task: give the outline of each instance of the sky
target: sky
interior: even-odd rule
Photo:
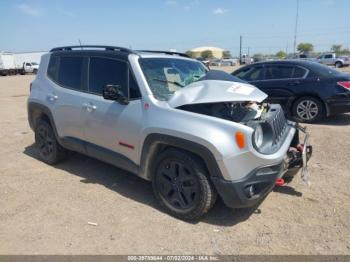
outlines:
[[[215,46],[230,50],[233,55],[239,55],[239,38],[242,34],[243,44],[243,53],[265,53],[273,54],[280,50],[292,52],[293,48],[296,13],[296,0],[98,0],[0,0],[0,50],[14,52],[37,51],[46,51],[53,47],[78,44],[79,39],[84,44],[100,44],[130,47],[134,49],[151,49],[164,50],[175,49],[181,52],[200,46]],[[316,51],[328,51],[332,44],[340,44],[350,49],[350,26],[348,21],[350,14],[350,0],[300,0],[299,11],[297,42],[310,42],[314,44]]]

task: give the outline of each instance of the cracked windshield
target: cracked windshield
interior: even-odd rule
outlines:
[[[166,58],[144,58],[140,60],[140,64],[151,90],[156,98],[160,100],[169,100],[172,95],[178,90],[185,87],[198,80],[205,76],[207,70],[203,64],[199,62],[191,60],[180,59]]]

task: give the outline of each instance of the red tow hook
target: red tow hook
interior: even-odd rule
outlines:
[[[284,179],[282,178],[278,178],[275,182],[275,186],[283,186],[285,183]]]
[[[296,147],[299,152],[303,152],[304,148],[304,144],[298,144]]]

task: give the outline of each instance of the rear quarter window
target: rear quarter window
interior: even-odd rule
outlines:
[[[51,56],[50,59],[47,71],[47,74],[50,79],[56,82],[57,81],[57,77],[59,61],[59,57],[55,56]]]
[[[293,78],[300,78],[304,77],[307,71],[306,69],[299,67],[295,67],[294,70],[293,74]]]

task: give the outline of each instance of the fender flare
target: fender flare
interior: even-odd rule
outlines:
[[[54,131],[57,141],[61,142],[59,137],[57,131],[53,116],[50,110],[47,106],[34,102],[28,102],[27,110],[28,114],[28,120],[30,128],[34,131],[35,131],[36,124],[37,118],[39,118],[43,115],[47,116]]]
[[[148,180],[152,180],[152,164],[157,157],[157,153],[161,149],[165,147],[172,147],[181,149],[192,153],[196,155],[202,159],[207,168],[210,177],[222,177],[222,175],[218,165],[216,159],[211,151],[206,147],[198,143],[181,138],[173,136],[162,134],[153,133],[148,135],[145,139],[143,145],[141,154],[140,169],[140,176]]]

